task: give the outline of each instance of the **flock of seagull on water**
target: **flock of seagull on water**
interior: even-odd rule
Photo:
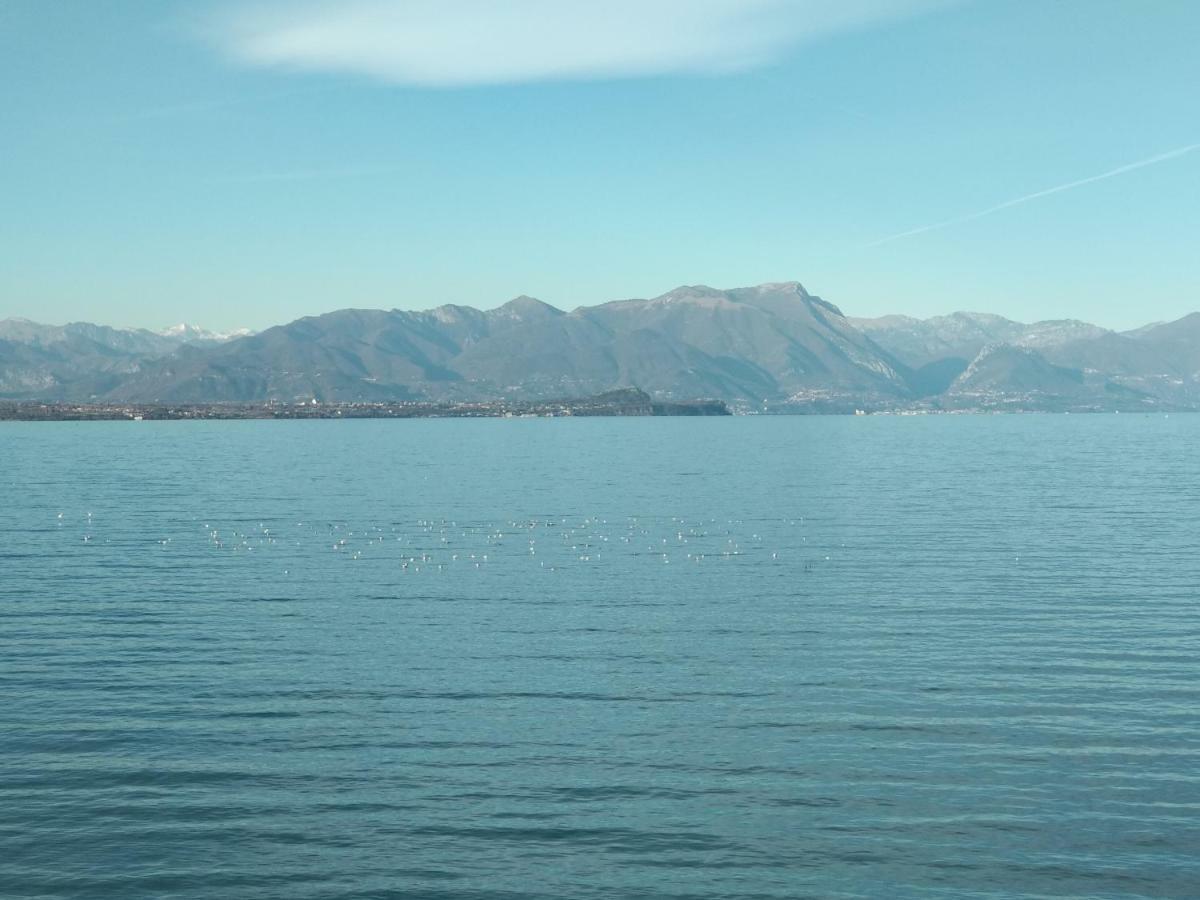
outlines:
[[[807,538],[797,531],[804,526],[804,518],[763,520],[718,519],[689,520],[679,517],[576,518],[557,516],[483,523],[440,519],[420,519],[411,524],[353,526],[345,522],[295,522],[295,528],[263,521],[218,527],[201,521],[177,535],[154,539],[163,549],[189,542],[195,550],[198,527],[207,549],[241,554],[260,553],[275,548],[309,549],[305,557],[328,552],[350,561],[370,558],[393,562],[401,573],[443,572],[454,568],[482,569],[497,562],[510,563],[519,560],[552,572],[571,564],[604,562],[615,557],[634,557],[663,564],[745,559],[762,560],[799,559],[807,568],[816,560],[830,561],[830,556],[809,548]],[[84,515],[83,543],[101,540],[102,531],[91,512]],[[781,526],[790,532],[783,541],[776,532]],[[57,524],[62,528],[68,521],[60,511]]]

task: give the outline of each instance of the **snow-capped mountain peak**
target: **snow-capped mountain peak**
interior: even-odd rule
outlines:
[[[250,329],[238,329],[226,332],[214,332],[190,323],[180,323],[160,330],[156,333],[162,336],[178,340],[182,342],[203,341],[222,342],[254,334]]]

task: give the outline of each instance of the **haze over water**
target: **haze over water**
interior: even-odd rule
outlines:
[[[130,898],[788,898],[800,896],[1194,896],[1200,880],[1200,607],[1199,417],[1083,416],[105,423],[3,424],[0,442],[0,896]]]

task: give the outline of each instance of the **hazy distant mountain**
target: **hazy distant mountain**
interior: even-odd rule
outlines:
[[[142,329],[123,329],[87,323],[73,323],[61,326],[44,325],[24,319],[0,319],[0,396],[60,399],[82,399],[105,393],[139,371],[144,363],[171,353],[186,345],[210,346],[228,339],[233,335],[220,335],[185,324],[159,332]]]
[[[1066,396],[1078,393],[1085,385],[1084,373],[1079,370],[1052,364],[1036,350],[1009,344],[994,344],[985,346],[950,386],[949,393],[1037,393]]]
[[[1121,334],[1079,320],[1054,320],[1025,324],[990,314],[963,312],[923,320],[900,316],[849,320],[911,369],[909,379],[917,395],[927,397],[944,394],[957,402],[987,393],[1041,407],[1122,405],[1136,408],[1155,404],[1189,407],[1200,405],[1200,313],[1172,323],[1161,323]]]
[[[167,335],[143,329],[122,329],[87,323],[73,323],[61,326],[44,325],[24,319],[0,319],[0,340],[43,348],[72,347],[80,353],[93,348],[98,352],[154,355],[170,352],[182,342]]]
[[[214,344],[253,334],[248,328],[230,332],[213,332],[191,324],[183,323],[155,331],[133,328],[119,328],[82,322],[71,323],[61,326],[44,325],[22,318],[0,319],[0,340],[44,347],[65,344],[82,348],[88,344],[119,353],[158,355],[171,352],[183,344]]]
[[[257,334],[216,334],[186,324],[157,332],[90,325],[44,326],[23,320],[0,321],[0,395],[11,398],[90,399],[170,403],[315,399],[334,401],[582,397],[633,386],[659,399],[716,398],[745,409],[844,410],[906,407],[1084,409],[1200,408],[1200,314],[1122,334],[1072,319],[1024,324],[995,315],[962,312],[923,320],[900,316],[855,320],[793,281],[729,290],[687,285],[651,299],[622,300],[566,312],[525,295],[487,312],[454,304],[423,311],[346,309],[273,327]]]
[[[1097,326],[1075,320],[1049,320],[1027,325],[992,314],[964,312],[922,320],[898,315],[871,319],[851,318],[850,322],[907,365],[916,368],[944,359],[955,358],[966,361],[973,358],[987,345],[1000,343],[1044,349],[1074,342],[1094,340],[1112,332]]]
[[[1169,361],[1178,373],[1200,378],[1200,312],[1195,312],[1173,322],[1156,324],[1134,332],[1130,337],[1142,345],[1151,347],[1162,357]]]

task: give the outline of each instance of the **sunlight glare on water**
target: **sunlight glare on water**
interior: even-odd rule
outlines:
[[[1200,417],[1078,416],[7,424],[0,425],[0,895],[7,897],[787,898],[801,896],[1192,896],[1200,882],[1200,606]]]

